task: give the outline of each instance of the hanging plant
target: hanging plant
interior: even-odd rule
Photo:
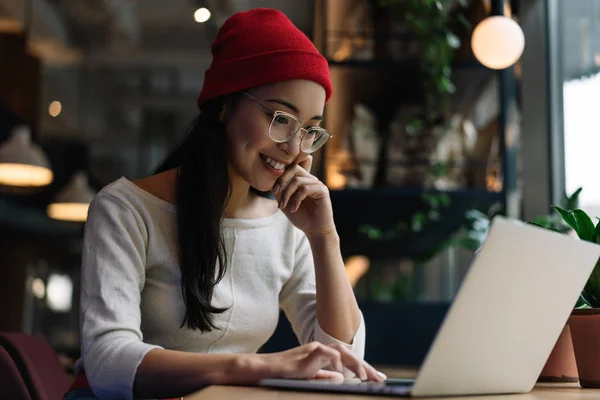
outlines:
[[[413,119],[407,125],[407,133],[416,134],[430,126],[439,124],[448,108],[451,94],[456,90],[452,78],[452,62],[455,51],[461,46],[461,41],[452,29],[454,22],[453,12],[456,7],[466,8],[469,0],[379,0],[380,5],[389,10],[393,20],[406,28],[408,34],[414,37],[418,41],[420,50],[420,67],[423,77],[423,86],[425,97],[425,107],[426,111],[423,119]],[[462,14],[458,13],[458,19],[466,29],[470,29],[470,24]]]

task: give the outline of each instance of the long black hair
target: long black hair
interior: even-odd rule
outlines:
[[[184,139],[166,158],[154,173],[158,173],[177,168],[175,193],[176,197],[177,231],[179,262],[181,273],[181,288],[186,311],[181,327],[207,332],[217,328],[213,321],[213,314],[222,313],[228,309],[213,307],[211,303],[214,287],[224,277],[227,267],[227,255],[223,239],[220,232],[223,212],[227,203],[231,187],[227,163],[227,136],[225,132],[225,125],[221,117],[225,106],[232,103],[237,95],[208,101],[203,106],[199,115],[190,126]]]

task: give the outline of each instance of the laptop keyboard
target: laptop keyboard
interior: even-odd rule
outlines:
[[[376,394],[393,395],[406,394],[414,384],[414,379],[397,379],[391,378],[383,382],[359,382],[354,383],[346,382],[349,384],[343,385],[347,388],[352,387],[356,388],[355,393],[363,393]]]
[[[384,382],[362,382],[357,379],[349,379],[342,383],[320,382],[317,380],[310,381],[296,380],[281,380],[275,379],[271,380],[267,379],[261,381],[261,386],[273,387],[278,389],[297,390],[324,392],[349,393],[359,394],[396,396],[409,394],[415,380],[409,379],[388,379]]]
[[[356,391],[361,393],[378,394],[384,394],[388,395],[399,394],[406,394],[409,390],[411,386],[409,385],[389,385],[382,383],[376,383],[378,384],[370,383],[364,383],[355,386],[360,389]]]

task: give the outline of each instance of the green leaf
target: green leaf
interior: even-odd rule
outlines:
[[[434,194],[424,193],[421,197],[422,200],[426,203],[432,208],[439,208],[439,206],[440,202],[438,197]]]
[[[411,228],[413,232],[420,232],[423,228],[423,226],[425,222],[425,214],[422,212],[416,212],[412,217],[412,221]]]
[[[564,209],[560,207],[556,206],[552,206],[552,208],[558,212],[566,223],[577,232],[578,226],[577,228],[577,223],[573,215],[572,211]]]
[[[451,199],[449,195],[445,193],[442,193],[439,198],[440,201],[443,207],[449,207],[451,204]]]
[[[578,208],[579,198],[579,196],[583,188],[579,187],[571,196],[567,196],[566,199],[565,206],[563,206],[567,209],[574,209]]]
[[[560,231],[544,224],[533,221],[528,221],[527,224],[536,226],[541,228],[559,233],[563,234]]]
[[[600,308],[600,259],[596,264],[589,279],[588,280],[584,288],[582,295],[590,306],[594,308]]]
[[[469,30],[472,28],[472,25],[468,18],[467,18],[462,14],[458,14],[457,18],[460,23],[463,27],[464,29]]]
[[[576,229],[579,238],[583,240],[592,242],[594,239],[594,235],[595,227],[590,217],[582,210],[578,209],[573,211],[573,215],[576,221],[578,230]]]
[[[594,230],[593,242],[598,243],[600,243],[599,241],[600,237],[600,219],[596,217],[599,220]]]
[[[525,223],[528,224],[540,227],[546,229],[547,229],[551,227],[547,224],[543,222],[536,220],[531,220],[533,221],[529,221]]]
[[[547,215],[545,216],[540,216],[535,218],[531,221],[529,222],[534,222],[539,225],[541,225],[545,227],[551,227],[552,225],[552,217],[551,215]]]
[[[575,306],[575,309],[586,309],[591,308],[591,307],[588,302],[585,298],[583,294],[581,294],[578,299]]]

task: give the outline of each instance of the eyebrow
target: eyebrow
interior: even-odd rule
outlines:
[[[299,114],[299,108],[287,101],[280,99],[268,99],[267,102],[277,103],[282,105],[293,111],[294,113]],[[321,115],[317,115],[313,117],[312,116],[311,120],[317,120],[321,121],[323,120],[323,116]]]

